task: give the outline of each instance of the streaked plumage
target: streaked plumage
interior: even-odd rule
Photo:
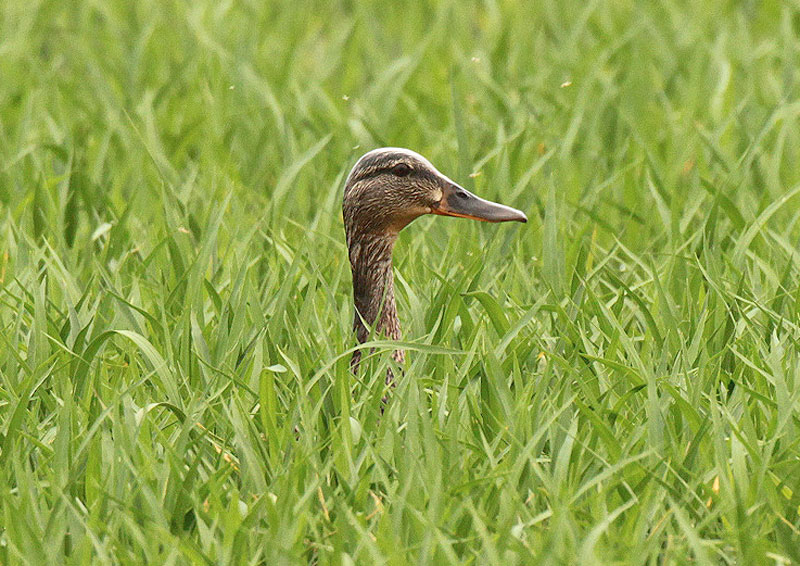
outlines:
[[[369,336],[368,325],[374,327],[375,335],[400,340],[401,334],[394,294],[392,264],[392,251],[399,232],[413,220],[425,214],[434,214],[463,217],[492,222],[517,221],[526,222],[527,218],[521,211],[481,199],[464,189],[442,174],[424,157],[408,149],[396,148],[381,148],[369,152],[360,158],[351,171],[345,185],[343,201],[343,215],[353,279],[355,316],[354,331],[359,342],[363,343]],[[352,371],[357,371],[361,356],[360,350],[354,353],[351,363]],[[396,350],[393,356],[398,363],[404,362],[404,351]]]

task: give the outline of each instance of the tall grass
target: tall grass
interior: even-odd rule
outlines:
[[[338,564],[800,564],[800,287],[800,75],[800,6],[795,2],[377,2],[4,1],[0,6],[0,564]],[[348,372],[351,331],[350,279],[339,209],[343,178],[361,152],[382,145],[411,146],[476,193],[525,210],[532,221],[523,226],[491,226],[454,219],[421,218],[402,233],[395,255],[398,301],[410,358],[384,415],[378,411],[393,343],[378,340],[357,377]]]

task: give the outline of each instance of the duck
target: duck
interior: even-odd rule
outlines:
[[[478,197],[437,170],[427,158],[407,148],[384,147],[370,151],[359,158],[346,178],[342,203],[345,234],[352,274],[354,315],[353,331],[359,343],[367,341],[371,333],[395,341],[400,340],[402,336],[395,298],[392,253],[400,231],[417,218],[428,214],[463,218],[493,223],[513,221],[527,223],[527,217],[522,211]],[[353,373],[357,373],[362,355],[362,349],[355,349],[349,366]],[[397,348],[391,356],[399,366],[405,362],[405,351]],[[387,370],[386,384],[394,385],[392,372]]]

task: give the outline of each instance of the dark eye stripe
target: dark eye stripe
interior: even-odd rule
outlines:
[[[413,168],[404,161],[400,161],[401,155],[385,155],[362,164],[359,168],[359,172],[352,181],[353,183],[388,173],[399,176],[405,176],[412,172]],[[408,172],[402,172],[398,175],[395,170],[399,167],[408,168]]]
[[[412,169],[408,164],[404,163],[399,163],[395,165],[390,169],[391,173],[396,176],[403,177],[407,176],[411,173]]]

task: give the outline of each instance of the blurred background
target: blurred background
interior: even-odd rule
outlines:
[[[594,215],[601,240],[619,234],[630,247],[651,246],[654,238],[682,240],[693,210],[710,194],[726,194],[746,218],[798,181],[797,72],[799,15],[791,2],[499,2],[472,3],[308,2],[74,2],[8,2],[2,10],[0,199],[12,219],[34,235],[47,235],[54,246],[74,247],[105,221],[121,232],[166,228],[158,202],[166,183],[191,217],[224,195],[235,194],[231,206],[247,225],[280,215],[304,224],[320,213],[338,179],[364,150],[383,145],[407,146],[423,152],[449,174],[483,192],[540,214],[549,182],[554,185],[567,215]],[[641,221],[656,213],[663,222]]]

